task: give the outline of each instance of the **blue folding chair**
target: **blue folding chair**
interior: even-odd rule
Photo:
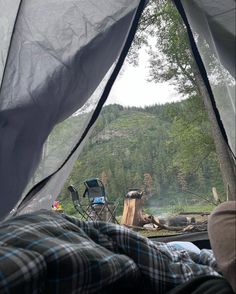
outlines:
[[[85,220],[91,220],[98,221],[96,220],[118,223],[115,214],[116,214],[116,210],[118,206],[118,201],[114,202],[108,201],[107,198],[104,185],[99,178],[91,178],[84,181],[85,189],[83,196],[88,199],[87,205],[81,204],[77,190],[72,186],[68,187],[71,193],[73,202],[75,208],[81,215]]]
[[[88,180],[84,181],[84,184],[86,188],[84,192],[83,197],[88,197],[90,202],[91,202],[91,205],[95,204],[105,204],[107,200],[106,197],[105,188],[101,180],[97,178],[92,178],[90,179],[86,179]]]

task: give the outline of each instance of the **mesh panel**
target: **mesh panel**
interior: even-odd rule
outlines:
[[[231,149],[236,156],[236,131],[235,118],[236,114],[235,81],[235,15],[235,1],[229,0],[223,2],[217,1],[216,5],[212,6],[212,1],[196,1],[182,1],[187,14],[189,22],[193,30],[196,43],[201,54],[209,79],[219,112],[225,128],[225,129]]]
[[[101,94],[124,44],[137,7],[140,1],[130,1],[126,0],[114,1],[99,1],[99,7],[96,0],[85,1],[81,0],[74,1],[70,0],[56,1],[52,0],[44,1],[31,0],[22,2],[18,15],[17,12],[17,1],[14,1],[15,9],[13,14],[10,13],[11,24],[7,32],[7,40],[0,49],[0,56],[8,57],[6,65],[0,94],[1,128],[0,155],[0,175],[1,181],[0,192],[5,198],[0,209],[0,215],[5,215],[16,203],[23,196],[29,191],[31,187],[58,169],[65,160],[81,136],[99,100]],[[4,14],[8,17],[8,11],[12,8],[9,4]],[[13,23],[16,23],[14,32],[11,36]],[[6,53],[7,44],[11,45]],[[61,181],[65,180],[63,175]]]

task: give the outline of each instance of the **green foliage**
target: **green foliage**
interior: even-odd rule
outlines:
[[[61,198],[66,209],[72,214],[73,208],[67,188],[71,183],[77,188],[81,197],[85,187],[82,182],[87,178],[96,177],[103,179],[109,200],[114,201],[120,199],[120,205],[117,213],[122,214],[123,199],[129,189],[143,189],[147,194],[146,206],[153,207],[157,206],[176,205],[196,204],[199,199],[195,196],[185,192],[187,189],[204,195],[208,199],[212,198],[211,188],[215,186],[219,192],[223,193],[223,187],[213,143],[210,135],[206,115],[197,113],[193,107],[199,106],[195,98],[180,102],[143,108],[126,108],[109,105],[105,107],[88,142],[75,165],[73,170],[61,194]],[[108,121],[107,114],[107,107],[112,115]]]
[[[197,93],[197,84],[194,73],[195,63],[191,52],[185,27],[177,10],[171,1],[151,0],[144,13],[141,20],[138,32],[129,56],[130,62],[134,62],[138,54],[138,50],[141,46],[140,44],[145,45],[149,47],[148,52],[150,56],[150,80],[158,82],[163,81],[168,81],[175,85],[179,92],[186,96],[190,96]],[[155,42],[154,46],[149,44],[154,42]],[[142,42],[145,38],[146,42]]]

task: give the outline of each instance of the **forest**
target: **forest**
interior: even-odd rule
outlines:
[[[196,96],[183,101],[161,105],[155,105],[143,108],[131,107],[124,107],[120,105],[108,105],[104,107],[92,133],[63,189],[60,198],[66,209],[71,214],[75,213],[67,187],[72,184],[77,188],[81,197],[84,190],[83,180],[95,177],[100,178],[104,183],[109,201],[119,199],[121,204],[119,211],[121,214],[123,199],[129,189],[139,189],[145,192],[147,198],[146,207],[164,209],[170,205],[173,210],[182,207],[202,204],[206,205],[214,202],[212,194],[212,187],[216,188],[222,199],[225,197],[223,184],[208,120],[200,99]],[[80,121],[80,117],[74,116],[72,122]]]

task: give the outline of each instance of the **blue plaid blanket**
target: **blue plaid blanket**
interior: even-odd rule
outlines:
[[[71,293],[115,293],[116,289],[128,289],[137,286],[137,289],[148,289],[153,293],[164,293],[180,284],[202,275],[219,276],[213,255],[210,250],[201,250],[200,254],[179,250],[165,243],[154,242],[128,229],[121,226],[103,222],[85,222],[69,216],[43,210],[31,214],[15,217],[0,224],[0,293],[56,293],[60,294]]]

